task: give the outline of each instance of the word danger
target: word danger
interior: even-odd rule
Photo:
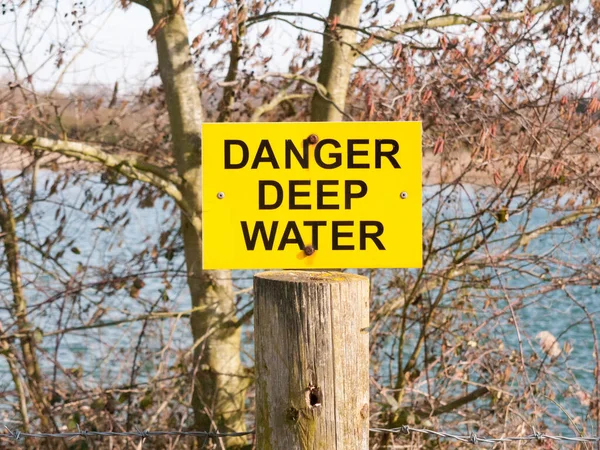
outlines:
[[[397,141],[392,139],[374,139],[374,152],[368,151],[372,141],[368,139],[347,139],[346,144],[346,152],[337,151],[343,146],[337,139],[324,139],[317,142],[312,153],[310,150],[312,146],[306,138],[303,142],[301,151],[291,139],[285,139],[285,150],[283,160],[278,159],[269,140],[262,139],[252,158],[251,169],[258,169],[269,164],[273,169],[292,168],[294,160],[296,164],[305,169],[310,168],[312,158],[317,166],[323,169],[337,169],[345,166],[349,169],[358,169],[381,168],[386,160],[393,168],[400,169],[400,165],[395,157],[399,151],[399,145]],[[224,169],[244,169],[249,163],[251,158],[249,147],[243,140],[224,140]],[[366,159],[372,155],[373,161]]]
[[[263,138],[256,148],[250,149],[247,143],[241,140],[224,140],[224,170],[257,170],[258,180],[258,202],[257,207],[258,211],[277,210],[290,211],[290,216],[297,210],[350,210],[360,201],[366,201],[369,191],[367,183],[359,179],[337,180],[326,179],[320,180],[294,179],[283,181],[275,179],[273,169],[308,169],[313,168],[317,170],[374,169],[388,168],[401,169],[397,156],[399,149],[398,141],[391,139],[347,139],[344,143],[334,139],[323,139],[311,145],[306,138],[300,146],[290,139],[283,141],[275,152],[270,141]],[[269,221],[259,220],[254,222],[239,221],[246,249],[250,251],[260,248],[267,250],[285,250],[289,246],[296,246],[303,251],[308,244],[318,251],[324,233],[328,234],[331,250],[366,250],[370,247],[385,251],[384,238],[384,225],[378,220],[290,220],[286,222],[275,220]],[[269,172],[269,177],[261,175]]]

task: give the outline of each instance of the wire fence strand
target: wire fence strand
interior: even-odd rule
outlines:
[[[16,430],[12,430],[5,426],[6,433],[0,434],[0,438],[6,438],[18,441],[25,438],[35,438],[39,439],[56,438],[70,439],[80,437],[86,438],[99,437],[137,437],[141,439],[145,439],[155,437],[163,437],[167,436],[176,437],[188,436],[197,437],[217,438],[224,437],[238,437],[256,434],[254,431],[238,432],[218,432],[196,431],[159,431],[141,430],[137,429],[132,431],[93,431],[78,429],[77,431],[53,433],[45,433],[23,432]]]
[[[419,434],[457,441],[474,445],[487,443],[491,444],[517,442],[536,441],[541,442],[545,440],[550,440],[560,442],[583,443],[595,443],[600,442],[600,436],[574,436],[554,435],[536,432],[535,428],[530,435],[518,436],[504,436],[500,437],[480,436],[477,433],[473,432],[468,435],[464,435],[440,431],[404,426],[390,429],[380,428],[371,428],[370,431],[377,433],[388,433],[408,435],[413,434]]]
[[[474,432],[467,435],[406,426],[394,428],[370,428],[371,433],[386,433],[399,434],[407,436],[417,434],[451,440],[473,445],[536,441],[541,442],[546,440],[558,442],[577,443],[600,443],[600,436],[569,436],[540,433],[533,429],[531,434],[519,436],[504,436],[500,437],[480,436]],[[43,433],[23,432],[5,427],[6,433],[0,434],[0,438],[18,441],[26,438],[41,439],[61,438],[65,439],[103,437],[136,437],[143,440],[155,437],[202,437],[209,438],[236,437],[254,435],[256,431],[236,432],[179,431],[154,431],[137,429],[133,431],[93,431],[83,430],[78,427],[78,431],[54,433]]]

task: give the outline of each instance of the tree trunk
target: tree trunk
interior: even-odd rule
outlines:
[[[231,49],[229,55],[229,67],[224,82],[234,82],[237,78],[239,70],[239,63],[242,57],[243,51],[243,41],[246,31],[246,22],[248,13],[246,0],[236,0],[236,33],[232,36],[231,43]],[[219,105],[219,115],[216,122],[228,122],[231,116],[232,108],[238,87],[234,85],[227,85],[223,91],[223,96]]]
[[[29,396],[38,415],[42,431],[50,432],[56,429],[53,425],[49,402],[42,384],[42,378],[35,347],[35,340],[32,332],[33,328],[27,317],[27,305],[20,272],[19,249],[17,233],[17,225],[10,200],[4,186],[4,182],[0,173],[0,230],[4,235],[2,239],[6,263],[6,268],[9,275],[10,285],[13,296],[13,305],[12,313],[15,320],[18,332],[22,335],[19,339],[21,351],[21,361],[26,373],[26,381],[29,392]],[[12,376],[20,398],[20,407],[25,427],[29,426],[26,414],[26,407],[23,403],[22,388],[16,369],[16,358],[9,352],[4,355],[7,359]],[[5,351],[9,348],[7,342],[1,348]]]
[[[356,44],[356,31],[339,28],[341,24],[358,28],[359,23],[362,0],[332,0],[329,13],[329,23],[326,27],[323,39],[323,49],[318,80],[327,90],[327,99],[317,92],[313,96],[311,108],[311,121],[341,121],[343,118],[349,82],[352,69],[358,54],[354,48]],[[335,27],[331,23],[336,23]]]
[[[183,195],[185,200],[194,210],[195,218],[182,213],[181,228],[184,242],[188,281],[193,307],[200,309],[191,315],[191,327],[194,340],[195,382],[192,401],[197,429],[202,430],[212,429],[241,431],[245,430],[244,413],[245,392],[248,381],[244,373],[240,355],[241,331],[236,322],[234,298],[230,271],[203,271],[200,220],[201,214],[201,125],[203,117],[200,95],[191,58],[187,27],[184,18],[183,2],[168,0],[153,0],[150,6],[157,45],[160,75],[164,86],[173,140],[173,149],[179,175],[183,180]],[[237,437],[226,440],[227,449],[245,444],[245,439]]]

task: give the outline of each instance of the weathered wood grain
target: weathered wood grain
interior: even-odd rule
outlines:
[[[368,343],[369,307],[369,283],[367,278],[351,274],[332,272],[283,271],[257,274],[254,279],[255,299],[255,322],[257,389],[257,448],[261,450],[342,450],[368,450],[369,392],[369,354]]]

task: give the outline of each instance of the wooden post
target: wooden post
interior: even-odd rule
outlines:
[[[365,277],[346,273],[295,271],[276,271],[257,274],[254,279],[255,305],[255,339],[257,387],[256,396],[257,448],[263,450],[343,450],[368,450],[369,396],[369,349],[368,345],[369,307],[369,280]]]

